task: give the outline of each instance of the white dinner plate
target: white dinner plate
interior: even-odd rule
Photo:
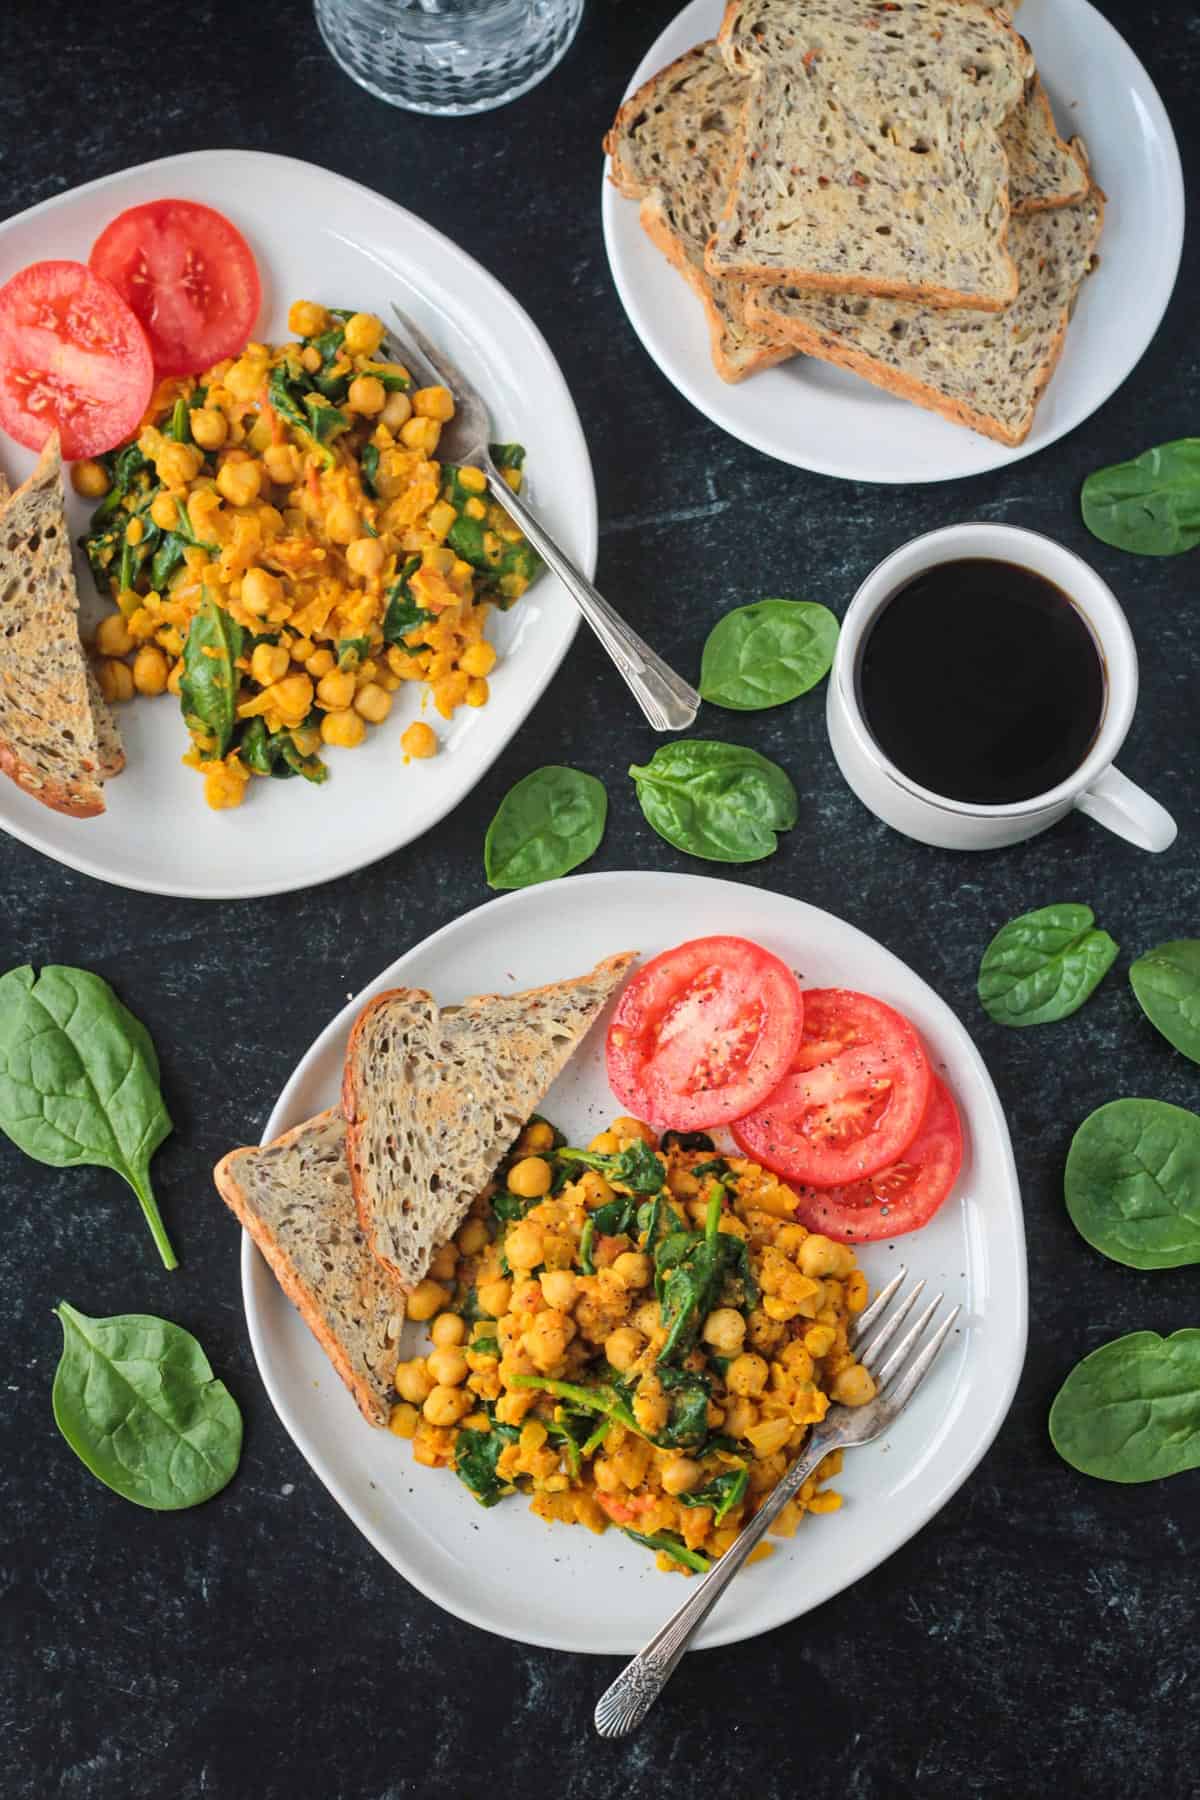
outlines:
[[[745,1571],[700,1632],[700,1645],[737,1642],[805,1613],[865,1574],[911,1537],[948,1500],[986,1451],[1008,1410],[1022,1366],[1026,1336],[1027,1280],[1021,1202],[1006,1124],[992,1083],[966,1029],[930,988],[895,956],[851,925],[797,900],[720,880],[684,875],[618,872],[575,877],[498,898],[443,929],[396,961],[338,1014],[301,1060],[268,1121],[264,1142],[337,1100],[346,1040],[356,1013],[372,994],[397,982],[428,988],[443,1004],[488,991],[514,991],[580,973],[611,952],[637,948],[645,957],[696,935],[735,932],[758,941],[793,965],[805,984],[858,986],[901,1008],[921,1030],[936,1067],[944,1069],[962,1113],[967,1148],[959,1186],[933,1222],[918,1234],[859,1252],[874,1290],[903,1262],[965,1310],[927,1386],[890,1434],[848,1457],[836,1485],[847,1501],[839,1513],[810,1519],[765,1562]],[[242,1259],[243,1294],[253,1350],[270,1398],[289,1433],[323,1483],[373,1545],[420,1591],[461,1618],[510,1639],[573,1651],[627,1653],[638,1649],[682,1598],[681,1582],[658,1573],[651,1556],[612,1529],[599,1539],[580,1527],[542,1524],[518,1495],[484,1511],[451,1472],[416,1466],[407,1443],[367,1425],[248,1237]],[[604,1079],[604,1027],[597,1026],[541,1109],[576,1141],[588,1139],[619,1110]],[[403,1354],[416,1355],[425,1329],[408,1325]]]
[[[231,899],[299,889],[355,870],[416,839],[464,799],[519,727],[557,670],[577,628],[578,612],[556,578],[547,572],[507,614],[494,614],[487,631],[500,653],[486,708],[459,708],[451,723],[435,720],[443,748],[432,761],[405,763],[398,740],[421,706],[417,683],[401,689],[388,720],[353,751],[329,750],[330,779],[318,789],[304,782],[253,782],[240,810],[209,811],[198,774],[180,764],[189,741],[172,698],[136,701],[116,709],[127,753],[127,769],[104,789],[108,811],[97,819],[78,821],[47,810],[7,780],[0,781],[0,827],[63,863],[120,886],[193,898]],[[549,529],[586,573],[595,570],[597,503],[587,448],[565,380],[544,338],[519,304],[479,264],[408,210],[342,177],[295,159],[248,151],[217,150],[180,155],[120,172],[56,197],[0,225],[0,282],[32,260],[49,257],[86,258],[99,230],[124,208],[156,198],[183,196],[226,212],[251,242],[263,281],[263,304],[256,331],[271,342],[285,338],[289,303],[299,297],[376,312],[388,322],[393,299],[448,351],[489,400],[497,439],[525,444],[531,496]],[[76,556],[86,629],[109,605],[97,596],[85,560]],[[34,456],[0,439],[0,465],[16,484],[33,468]],[[73,536],[83,531],[91,508],[68,491]]]
[[[918,408],[825,362],[801,356],[733,386],[722,381],[712,368],[707,327],[700,303],[640,229],[637,203],[622,198],[605,178],[602,205],[605,240],[617,291],[636,332],[666,377],[706,416],[748,445],[802,468],[849,479],[891,483],[931,482],[980,474],[1043,450],[1089,417],[1122,383],[1150,344],[1171,295],[1181,255],[1184,213],[1182,170],[1170,122],[1148,74],[1123,39],[1087,0],[1026,0],[1016,23],[1032,45],[1063,136],[1081,134],[1091,155],[1093,174],[1109,198],[1097,269],[1084,285],[1061,360],[1025,444],[1011,449]],[[724,0],[692,0],[657,38],[632,78],[628,93],[692,46],[717,34]]]

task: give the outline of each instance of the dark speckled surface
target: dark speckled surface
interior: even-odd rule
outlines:
[[[649,364],[619,309],[605,265],[597,209],[598,139],[640,54],[673,10],[673,0],[591,0],[580,38],[551,82],[510,109],[460,124],[427,124],[362,96],[328,62],[304,1],[107,9],[11,0],[5,10],[0,211],[6,215],[111,169],[191,147],[246,145],[314,158],[415,208],[478,256],[528,307],[561,358],[593,450],[601,507],[600,585],[686,669],[723,609],[766,593],[805,594],[842,610],[863,573],[903,537],[978,514],[1048,531],[1091,558],[1125,602],[1142,655],[1143,701],[1121,765],[1171,806],[1182,829],[1172,852],[1151,860],[1078,817],[1027,846],[974,859],[917,847],[872,821],[842,786],[828,753],[820,697],[728,727],[795,773],[803,820],[776,858],[742,877],[800,895],[868,929],[930,979],[973,1029],[1008,1108],[1025,1195],[1031,1275],[1031,1349],[1016,1405],[985,1463],[931,1525],[876,1573],[796,1626],[689,1663],[639,1738],[620,1747],[592,1741],[589,1710],[615,1665],[508,1646],[445,1617],[389,1571],[312,1477],[264,1399],[249,1351],[238,1289],[238,1235],[207,1181],[218,1153],[256,1134],[298,1054],[347,995],[402,949],[484,899],[481,838],[498,798],[513,780],[549,757],[607,777],[612,813],[597,867],[691,868],[645,828],[622,771],[652,746],[586,634],[550,697],[463,806],[419,846],[329,888],[223,908],[140,897],[90,882],[5,839],[0,849],[3,962],[81,961],[111,978],[156,1035],[177,1130],[155,1163],[159,1190],[184,1266],[165,1276],[116,1177],[42,1170],[0,1141],[3,1521],[0,1787],[10,1800],[389,1799],[418,1795],[706,1795],[924,1797],[1196,1793],[1199,1473],[1126,1491],[1078,1478],[1049,1449],[1044,1420],[1054,1390],[1080,1354],[1121,1331],[1200,1324],[1197,1271],[1141,1275],[1102,1261],[1074,1235],[1059,1187],[1069,1133],[1093,1106],[1126,1092],[1197,1104],[1199,1075],[1142,1021],[1123,975],[1131,953],[1200,928],[1197,557],[1137,562],[1089,541],[1077,517],[1078,483],[1089,469],[1198,428],[1194,241],[1166,324],[1135,373],[1089,424],[1047,453],[979,481],[909,491],[840,484],[769,462],[708,426]],[[50,1308],[63,1294],[87,1311],[160,1310],[196,1330],[245,1411],[245,1454],[236,1482],[210,1506],[173,1517],[138,1513],[93,1483],[56,1436],[48,1399],[60,1336]],[[972,988],[980,949],[1007,916],[1060,897],[1087,900],[1124,947],[1118,967],[1083,1014],[1037,1033],[1004,1033],[979,1013]],[[1192,5],[1105,0],[1161,88],[1195,179],[1200,22]]]

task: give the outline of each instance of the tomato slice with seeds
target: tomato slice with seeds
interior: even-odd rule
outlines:
[[[146,328],[158,375],[198,373],[225,357],[237,355],[249,340],[260,305],[261,287],[254,256],[244,237],[223,214],[207,206],[181,199],[163,199],[128,208],[108,225],[97,240],[88,259],[92,269],[113,284]]]
[[[804,1016],[804,1001],[796,977],[777,957],[750,941],[729,935],[692,940],[654,958],[633,976],[621,995],[607,1038],[607,1073],[612,1089],[627,1110],[658,1126],[691,1131],[730,1122],[761,1103],[785,1074],[800,1042]]]
[[[797,1193],[796,1218],[811,1230],[846,1243],[889,1239],[917,1230],[931,1219],[951,1192],[961,1166],[963,1150],[962,1131],[957,1109],[945,1084],[935,1076],[928,1108],[916,1135],[903,1157],[867,1179],[845,1186],[826,1189],[802,1188]]]
[[[869,1177],[901,1157],[914,1138],[927,1108],[933,1076],[917,1032],[900,1013],[871,996],[841,989],[805,990],[803,1039],[786,1076],[758,1110],[737,1122],[733,1133],[741,1149],[792,1182],[830,1188]]]
[[[116,291],[81,262],[52,260],[30,264],[0,288],[0,427],[25,448],[40,451],[53,430],[58,430],[65,459],[91,457],[114,447],[139,425],[153,389],[153,366],[149,344],[139,322]]]

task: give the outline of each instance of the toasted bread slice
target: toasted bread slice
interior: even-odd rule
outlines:
[[[763,327],[791,335],[799,350],[846,368],[882,388],[1008,445],[1018,445],[1028,436],[1039,400],[1057,364],[1079,289],[1091,267],[1103,222],[1104,195],[1094,187],[1085,201],[1032,213],[1012,221],[1012,244],[1022,274],[1018,300],[1002,315],[950,311],[898,301],[818,294],[784,287],[764,287],[751,303],[751,317],[760,317]]]
[[[622,105],[605,140],[613,182],[626,197],[641,200],[640,222],[651,239],[687,280],[702,301],[708,319],[713,364],[723,380],[733,382],[795,354],[792,345],[754,330],[746,322],[747,283],[713,277],[704,266],[705,250],[723,206],[734,159],[747,83],[727,69],[713,40],[693,48],[654,76]]]
[[[303,1123],[268,1145],[231,1151],[217,1166],[213,1178],[222,1197],[257,1244],[289,1298],[298,1308],[369,1423],[385,1427],[390,1411],[400,1332],[405,1313],[405,1293],[370,1252],[358,1221],[345,1152],[345,1124],[336,1107]]]
[[[59,440],[56,433],[49,438],[33,475],[4,502],[0,515],[0,768],[36,799],[55,810],[82,819],[105,811],[101,780],[124,765],[116,724],[91,676],[79,637],[78,601],[65,508]]]
[[[433,1251],[451,1237],[493,1177],[496,1167],[613,994],[637,953],[608,957],[585,976],[510,995],[484,995],[441,1010],[425,991],[403,988],[382,993],[364,1008],[351,1031],[344,1071],[343,1098],[351,1179],[360,1220],[372,1249],[387,1270],[409,1290],[425,1276]]]
[[[1034,72],[1032,56],[1005,16],[964,0],[729,0],[718,40],[730,69],[750,78],[740,151],[724,212],[706,254],[713,275],[786,282],[806,289],[894,296],[929,305],[999,311],[1016,297],[1019,275],[1008,249],[1008,163],[999,132]]]

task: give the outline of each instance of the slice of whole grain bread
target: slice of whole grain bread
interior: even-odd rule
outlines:
[[[375,1256],[408,1289],[424,1277],[434,1250],[451,1237],[494,1175],[496,1167],[613,994],[637,953],[629,952],[608,958],[584,976],[512,995],[484,995],[441,1010],[426,991],[403,988],[385,992],[367,1004],[354,1024],[347,1048],[343,1085],[349,1165],[359,1217]]]
[[[100,784],[105,774],[116,773],[125,762],[116,726],[89,670],[79,637],[78,601],[66,516],[59,442],[56,432],[49,438],[32,476],[8,497],[0,511],[0,768],[28,793],[54,810],[85,819],[105,811]]]
[[[1009,164],[1009,191],[1013,215],[1065,205],[1086,196],[1089,184],[1085,163],[1058,133],[1048,95],[1039,77],[1034,79],[1001,130],[1001,137]]]
[[[1057,364],[1080,285],[1091,267],[1103,221],[1104,195],[1094,186],[1084,200],[1012,220],[1012,247],[1022,274],[1019,297],[1004,314],[993,315],[848,295],[820,295],[789,287],[764,287],[751,302],[751,313],[766,328],[788,334],[805,353],[854,371],[870,382],[1006,444],[1017,445],[1027,438],[1039,400]]]
[[[966,0],[729,0],[718,41],[729,68],[750,79],[739,154],[724,212],[706,252],[707,268],[716,275],[783,282],[815,290],[889,295],[940,306],[999,311],[1017,295],[1017,268],[1006,248],[1009,216],[1008,164],[999,133],[1034,73],[1032,56],[1005,16]]]
[[[712,361],[721,378],[731,383],[794,354],[793,346],[749,327],[744,316],[748,284],[714,277],[705,268],[704,253],[725,201],[747,88],[746,80],[729,72],[713,40],[691,49],[653,77],[622,105],[605,140],[613,182],[626,197],[641,200],[640,222],[651,239],[687,280],[704,304],[710,332]]]
[[[390,1414],[400,1331],[405,1315],[405,1293],[370,1252],[358,1220],[346,1156],[344,1119],[336,1107],[303,1123],[266,1146],[238,1149],[225,1156],[213,1172],[218,1191],[258,1246],[289,1298],[294,1302],[369,1423],[385,1427]]]

